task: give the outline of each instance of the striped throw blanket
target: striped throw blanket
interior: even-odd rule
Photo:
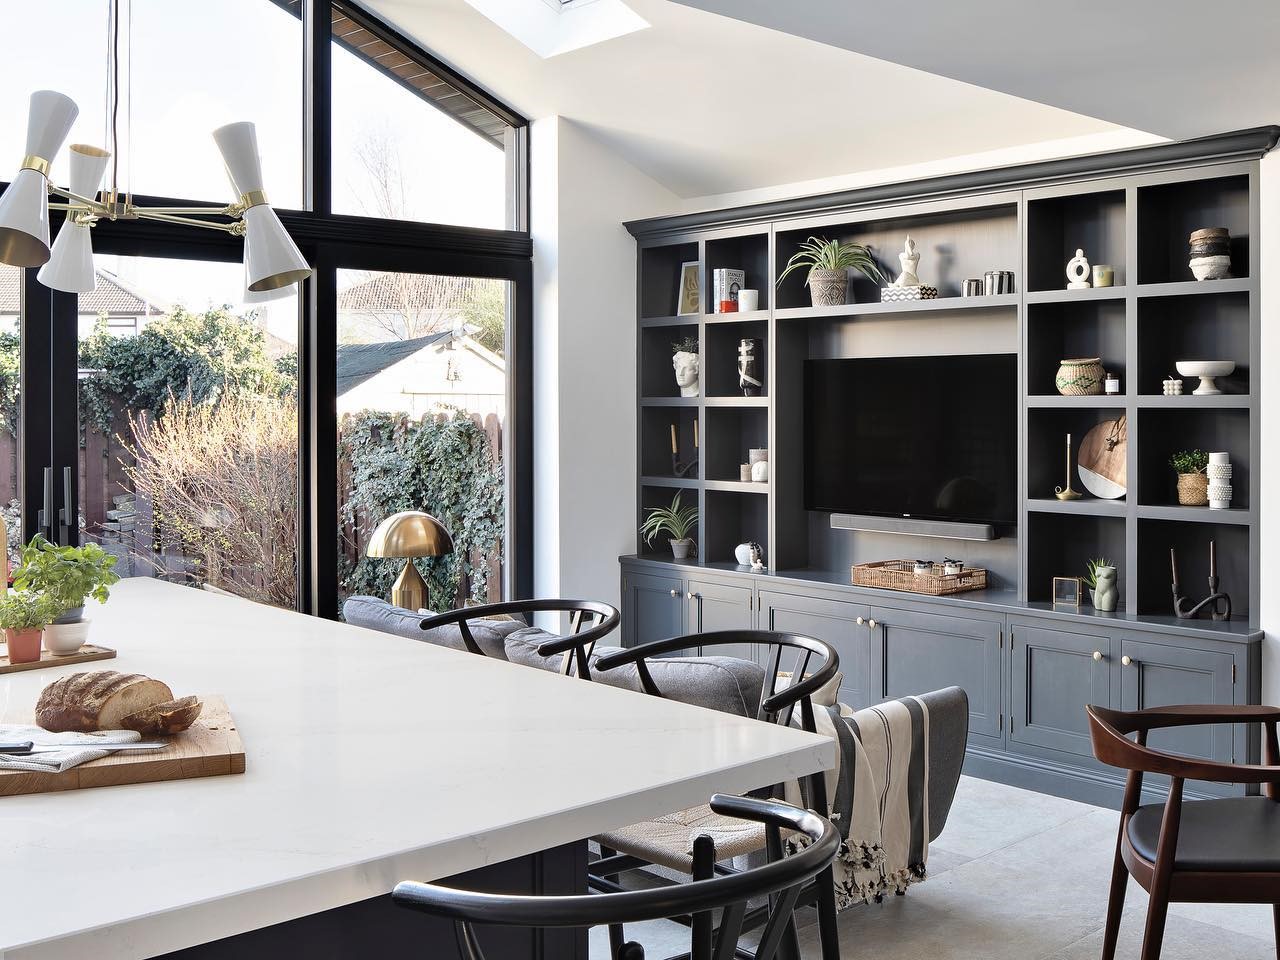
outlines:
[[[855,712],[845,704],[814,708],[817,730],[839,741],[836,767],[825,774],[830,817],[843,839],[835,865],[837,909],[864,902],[881,901],[887,892],[901,893],[925,877],[930,830],[928,804],[928,776],[929,710],[919,698],[906,697]],[[812,807],[799,783],[787,783],[784,798],[795,805]],[[788,842],[794,845],[806,840],[801,836]]]

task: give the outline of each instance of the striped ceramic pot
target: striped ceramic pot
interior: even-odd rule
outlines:
[[[1072,396],[1098,395],[1103,393],[1105,373],[1101,358],[1088,358],[1066,359],[1062,360],[1055,379],[1056,388],[1061,395]]]

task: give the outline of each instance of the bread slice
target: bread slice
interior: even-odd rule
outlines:
[[[53,682],[42,691],[36,705],[36,723],[50,732],[78,731],[89,732],[97,730],[120,729],[122,719],[149,707],[174,700],[171,689],[163,682],[138,674],[124,674],[114,671],[94,671],[74,674]]]
[[[138,731],[145,736],[160,735],[172,735],[188,729],[200,715],[203,705],[196,696],[189,696],[147,707],[122,719],[119,724],[125,729]]]

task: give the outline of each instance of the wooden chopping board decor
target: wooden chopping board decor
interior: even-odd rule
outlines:
[[[1080,445],[1077,460],[1080,480],[1088,492],[1098,498],[1112,500],[1124,497],[1127,492],[1127,417],[1121,415],[1119,419],[1102,421],[1086,433]]]
[[[118,655],[114,649],[88,644],[84,644],[77,653],[63,656],[54,655],[46,650],[42,650],[40,660],[31,662],[14,664],[10,662],[7,653],[0,654],[0,674],[89,662],[114,658]],[[0,641],[0,647],[4,642]]]
[[[168,748],[145,753],[116,753],[57,774],[0,769],[0,797],[139,783],[238,774],[245,772],[244,749],[234,721],[222,696],[204,696],[202,714],[191,728],[172,737]],[[30,715],[25,718],[13,718],[12,722],[31,723]]]

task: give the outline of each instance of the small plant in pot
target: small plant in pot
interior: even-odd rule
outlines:
[[[1210,456],[1200,449],[1179,451],[1171,456],[1170,463],[1177,474],[1177,496],[1179,505],[1203,506],[1208,504],[1208,479],[1206,471]]]
[[[816,307],[841,305],[846,302],[848,270],[854,268],[876,283],[883,285],[887,282],[881,273],[868,248],[860,244],[810,236],[790,259],[777,281],[779,285],[791,272],[808,267],[806,283],[809,287],[812,305]]]
[[[670,507],[652,507],[646,508],[648,515],[640,529],[646,543],[651,546],[657,537],[665,532],[668,536],[674,559],[687,559],[694,545],[690,535],[696,526],[698,519],[698,511],[696,506],[681,506],[681,490],[675,494]]]
[[[1117,570],[1113,562],[1106,558],[1094,558],[1087,561],[1087,569],[1084,582],[1088,588],[1091,602],[1095,608],[1101,612],[1112,612],[1117,608],[1118,594],[1116,587]]]
[[[14,664],[40,661],[43,631],[60,610],[56,601],[47,595],[36,591],[26,590],[10,590],[0,597],[0,628],[3,628],[9,660]]]
[[[118,558],[92,543],[77,547],[56,545],[39,535],[23,547],[19,564],[13,571],[14,584],[20,590],[37,591],[46,595],[54,605],[55,615],[45,632],[45,647],[52,653],[63,655],[77,652],[87,637],[90,622],[83,617],[85,602],[91,598],[104,603],[109,595],[109,588],[121,579],[113,570]]]

